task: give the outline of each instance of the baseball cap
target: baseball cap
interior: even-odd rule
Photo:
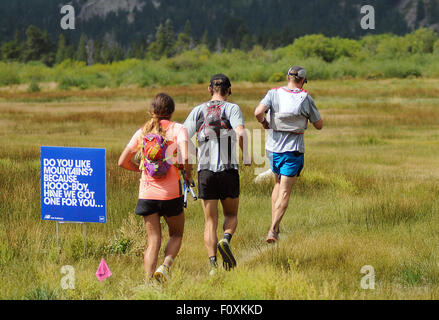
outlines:
[[[306,69],[300,66],[292,66],[288,71],[287,75],[294,76],[298,77],[302,79],[305,79],[305,83],[307,83],[307,74]]]
[[[222,74],[217,74],[213,76],[212,77],[210,81],[210,86],[213,87],[214,85],[223,87],[227,89],[231,87],[231,83],[229,78],[226,75]],[[230,94],[231,96],[231,91]]]

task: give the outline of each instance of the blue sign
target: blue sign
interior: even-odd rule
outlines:
[[[56,147],[49,147],[41,146],[41,214],[42,220],[73,222],[85,222],[106,223],[106,178],[105,149],[78,148]]]

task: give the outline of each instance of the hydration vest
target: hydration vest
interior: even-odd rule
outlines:
[[[165,176],[171,167],[172,165],[170,161],[172,158],[176,157],[176,152],[168,155],[168,147],[174,143],[168,140],[164,137],[158,134],[153,133],[149,133],[142,137],[141,158],[139,169],[148,173],[150,177],[156,178],[160,178]],[[173,127],[176,123],[171,123],[163,130],[168,130],[171,126]]]
[[[268,117],[270,128],[276,131],[282,131],[300,134],[304,134],[307,127],[308,118],[300,114],[300,107],[309,94],[304,90],[294,91],[284,88],[277,88],[276,91],[279,100],[278,111],[273,108],[269,111]]]
[[[210,101],[205,104],[202,109],[198,116],[196,125],[197,135],[197,139],[200,141],[207,141],[211,138],[215,138],[217,139],[221,138],[221,135],[228,135],[228,133],[232,128],[230,121],[226,117],[224,113],[224,109],[225,101]]]

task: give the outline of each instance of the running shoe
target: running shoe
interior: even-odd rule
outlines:
[[[268,233],[266,241],[268,243],[274,243],[278,241],[279,236],[279,232],[271,231],[271,229]]]
[[[164,265],[162,265],[158,267],[153,276],[155,280],[156,280],[160,283],[165,283],[167,280],[169,276],[169,268]]]
[[[216,261],[216,258],[213,262],[213,260],[210,261],[210,269],[209,274],[210,276],[214,276],[215,275],[217,271],[218,265]]]
[[[210,276],[214,276],[216,274],[217,270],[217,266],[211,266],[210,269],[209,274]]]
[[[222,239],[217,245],[219,251],[223,259],[223,266],[226,270],[230,270],[236,266],[236,261],[231,251],[229,243],[226,239]]]

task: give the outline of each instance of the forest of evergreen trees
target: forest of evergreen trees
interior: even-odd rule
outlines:
[[[49,66],[59,63],[67,59],[86,62],[87,64],[104,63],[109,63],[129,58],[146,59],[159,59],[163,57],[171,57],[192,49],[199,45],[205,45],[213,51],[222,51],[226,49],[238,48],[248,51],[256,44],[258,39],[253,39],[247,34],[239,37],[240,41],[233,39],[224,45],[219,39],[215,44],[211,44],[206,31],[199,40],[195,40],[192,34],[190,21],[186,22],[183,32],[177,34],[174,30],[171,20],[167,19],[165,23],[158,26],[154,40],[149,44],[139,41],[134,41],[128,46],[123,47],[117,43],[108,43],[104,41],[88,39],[83,33],[77,43],[68,38],[64,33],[59,34],[57,42],[52,41],[48,32],[32,25],[27,28],[23,35],[16,31],[13,40],[3,42],[0,47],[0,59],[4,61],[18,61],[23,62],[40,61]]]

